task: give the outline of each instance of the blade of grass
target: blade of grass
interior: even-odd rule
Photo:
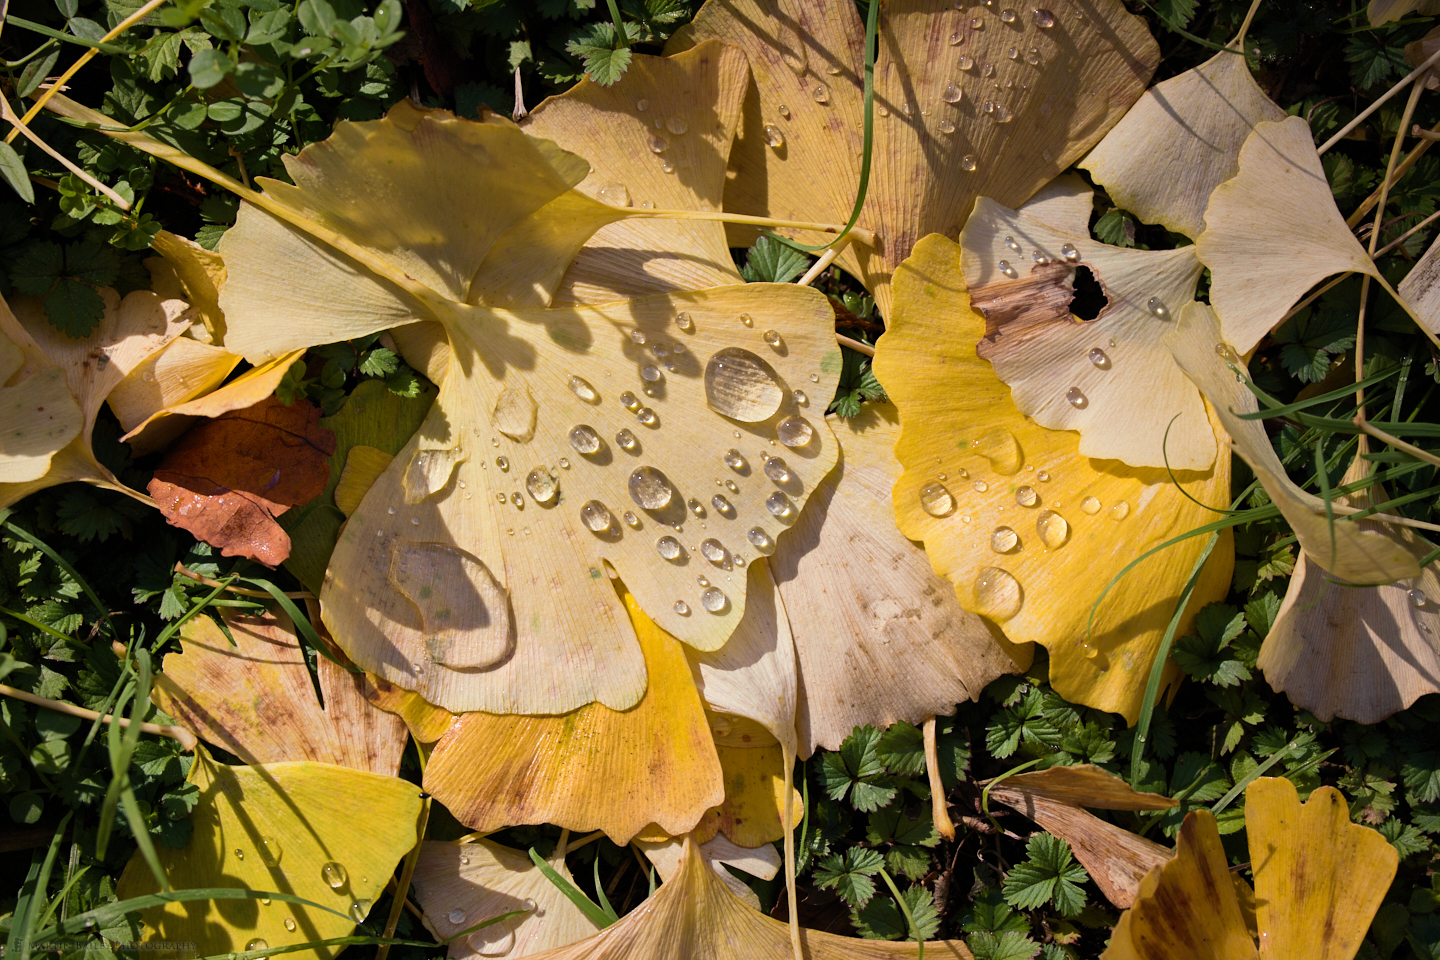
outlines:
[[[890,890],[896,901],[900,911],[904,917],[911,935],[917,941],[917,960],[924,960],[924,943],[907,903],[901,895],[897,886],[887,871],[883,867],[879,869],[879,874]],[[878,4],[880,0],[871,0],[872,4]]]
[[[49,878],[64,837],[64,832],[74,812],[67,812],[58,825],[42,859],[33,859],[15,907],[5,947],[5,956],[17,960],[29,960],[34,942],[33,930],[36,923],[38,907],[45,903]]]
[[[581,891],[551,867],[532,847],[529,851],[530,859],[547,879],[595,924],[602,929],[611,925],[619,918],[611,911],[607,911],[592,901]]]

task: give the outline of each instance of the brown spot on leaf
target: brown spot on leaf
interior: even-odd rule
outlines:
[[[1000,280],[970,289],[971,305],[986,317],[986,334],[977,347],[977,355],[988,360],[1001,337],[1027,339],[1039,332],[1039,328],[1056,323],[1071,323],[1070,303],[1074,296],[1071,284],[1075,268],[1070,262],[1058,261],[1034,266],[1029,275],[1015,279]]]

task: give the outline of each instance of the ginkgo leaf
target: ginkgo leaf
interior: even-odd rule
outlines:
[[[39,490],[64,482],[83,481],[112,489],[149,503],[149,498],[119,483],[110,470],[95,460],[90,444],[96,416],[109,393],[134,369],[184,331],[191,321],[185,302],[162,299],[150,291],[135,291],[122,298],[110,287],[99,292],[105,313],[88,339],[71,339],[46,321],[42,302],[22,296],[7,304],[0,300],[0,341],[9,340],[16,349],[5,351],[4,364],[8,369],[4,383],[12,387],[39,378],[32,387],[38,397],[56,397],[56,408],[32,411],[35,416],[55,414],[59,423],[50,439],[16,440],[18,451],[29,450],[13,481],[0,481],[0,508]],[[20,476],[35,474],[36,459],[49,455],[48,469],[21,481]],[[55,387],[61,383],[67,396],[62,398]],[[74,438],[56,446],[62,435]],[[16,424],[23,424],[32,414],[26,413]],[[79,430],[73,429],[78,410]]]
[[[591,165],[590,173],[574,190],[608,206],[699,211],[720,209],[725,182],[725,170],[749,78],[747,62],[739,49],[712,42],[669,58],[636,54],[620,83],[604,87],[586,78],[564,93],[544,101],[523,120],[520,128],[584,157]],[[553,294],[557,301],[594,303],[674,290],[693,290],[741,282],[726,245],[724,225],[716,222],[628,219],[604,226],[587,239]]]
[[[803,796],[791,784],[788,772],[793,766],[793,753],[788,754],[766,729],[748,718],[715,715],[710,724],[723,776],[725,797],[717,809],[719,832],[742,847],[752,848],[783,839],[786,790],[791,791],[791,811],[803,811]]]
[[[183,652],[168,654],[156,682],[156,699],[162,709],[206,740],[252,764],[312,760],[389,776],[397,775],[407,733],[402,720],[371,705],[365,695],[365,675],[351,673],[325,657],[316,657],[315,667],[325,704],[319,705],[291,620],[281,611],[248,617],[225,609],[222,614],[229,636],[208,616],[192,617],[181,629]]]
[[[603,830],[617,843],[624,844],[652,822],[671,835],[684,834],[725,797],[721,769],[704,710],[681,646],[646,617],[628,593],[623,600],[634,620],[648,675],[648,685],[640,702],[623,712],[595,703],[561,716],[522,716],[469,712],[438,742],[426,767],[424,785],[455,817],[475,830],[488,831],[516,824],[552,823],[577,831]],[[601,583],[608,589],[614,589],[602,574]]]
[[[758,895],[747,885],[727,870],[728,865],[764,880],[773,879],[779,871],[780,859],[773,845],[769,843],[753,848],[737,845],[722,835],[701,844],[693,833],[689,838],[689,842],[698,846],[699,853],[732,894],[757,911],[761,909]],[[681,837],[657,841],[637,840],[636,845],[654,866],[662,881],[669,883],[683,867],[686,853],[687,838]]]
[[[1440,691],[1440,651],[1436,650],[1434,631],[1440,628],[1440,576],[1431,565],[1421,569],[1416,579],[1371,587],[1336,587],[1302,551],[1279,610],[1261,648],[1257,663],[1273,690],[1285,692],[1293,703],[1327,722],[1336,715],[1370,725],[1408,707],[1422,695]],[[1404,527],[1389,532],[1415,554],[1428,553],[1432,546]],[[1342,480],[1347,484],[1365,478],[1369,464],[1358,456]],[[1367,508],[1373,499],[1365,490],[1337,499],[1352,508]],[[1360,529],[1384,533],[1386,525],[1373,521],[1358,521]]]
[[[1329,508],[1337,520],[1327,520],[1325,501],[1292,483],[1259,420],[1241,420],[1239,415],[1258,411],[1257,399],[1239,379],[1239,367],[1235,367],[1238,345],[1225,339],[1214,311],[1206,305],[1193,301],[1181,310],[1175,327],[1165,341],[1179,365],[1205,396],[1231,438],[1232,448],[1248,463],[1272,500],[1295,532],[1302,549],[1320,566],[1341,579],[1357,583],[1377,583],[1411,579],[1420,575],[1416,551],[1387,526],[1372,530],[1340,519],[1359,510],[1333,500]]]
[[[1236,174],[1240,149],[1257,123],[1284,121],[1286,112],[1270,100],[1255,81],[1244,53],[1227,48],[1202,64],[1151,87],[1080,164],[1102,185],[1118,207],[1136,214],[1143,222],[1161,224],[1194,240],[1205,228],[1205,211],[1213,189]]]
[[[414,784],[395,778],[305,760],[246,767],[218,765],[199,747],[187,781],[199,788],[200,797],[189,817],[193,830],[185,849],[156,851],[171,887],[178,890],[215,887],[240,888],[293,895],[329,908],[325,911],[279,900],[268,904],[258,899],[175,902],[141,912],[146,925],[144,941],[192,942],[197,953],[205,956],[344,937],[368,914],[402,856],[414,846],[422,799]],[[127,865],[115,889],[121,900],[156,893],[160,887],[138,851]],[[288,954],[301,960],[327,960],[343,948],[323,947]],[[364,816],[356,816],[355,797],[364,797]]]
[[[1136,791],[1120,778],[1091,765],[1056,766],[1043,771],[1018,774],[989,787],[990,800],[1008,805],[1028,816],[1049,833],[1065,840],[1098,887],[1113,904],[1124,909],[1132,905],[1142,880],[1156,867],[1170,859],[1174,851],[1085,812],[1084,807],[1135,810],[1160,810],[1176,806],[1178,801],[1154,794]]]
[[[151,271],[155,292],[167,298],[183,299],[193,307],[212,343],[222,343],[225,331],[224,318],[219,306],[219,291],[225,283],[225,265],[220,255],[190,240],[162,230],[152,240],[152,249],[161,256],[145,262]],[[177,289],[171,289],[167,282],[172,277]]]
[[[1316,283],[1337,272],[1359,272],[1384,280],[1339,213],[1313,141],[1309,124],[1297,116],[1279,122],[1258,122],[1239,152],[1237,175],[1215,188],[1205,212],[1206,228],[1194,245],[1199,258],[1211,271],[1210,301],[1219,317],[1225,340],[1244,356],[1281,321],[1296,301]]]
[[[1398,286],[1397,291],[1412,307],[1431,332],[1440,332],[1440,237],[1437,237],[1421,258],[1417,260]]]
[[[1151,252],[1110,246],[1091,240],[1088,231],[1068,233],[982,197],[961,233],[961,263],[973,307],[986,317],[985,334],[976,351],[1011,388],[1015,405],[1043,427],[1080,432],[1080,453],[1093,458],[1120,460],[1133,466],[1204,470],[1213,463],[1217,446],[1200,396],[1168,356],[1160,340],[1173,324],[1170,311],[1191,300],[1202,269],[1193,247]],[[1100,283],[1106,304],[1092,321],[1081,322],[1071,314],[1075,275],[1083,267]]]
[[[233,411],[247,409],[272,395],[293,364],[301,359],[305,351],[297,350],[256,365],[213,391],[197,394],[193,399],[172,402],[149,412],[139,424],[129,428],[121,440],[131,444],[137,455],[162,449],[201,418],[214,418]],[[189,340],[194,346],[181,347],[173,361],[166,356],[170,348],[156,356],[156,382],[161,384],[162,398],[155,398],[149,385],[143,380],[146,369],[138,369],[142,386],[137,388],[129,376],[119,387],[127,403],[138,395],[147,407],[157,400],[163,398],[165,391],[178,389],[183,392],[190,392],[190,377],[210,379],[227,367],[225,376],[242,358],[221,348],[208,347],[203,354],[195,348],[205,346]],[[177,379],[172,379],[169,369],[172,361],[182,365]],[[172,342],[171,349],[185,338]]]
[[[999,10],[982,4],[915,0],[883,10],[875,72],[874,163],[860,223],[882,237],[879,248],[850,247],[835,262],[866,284],[886,318],[890,315],[890,276],[918,239],[934,231],[955,236],[979,195],[1016,206],[1085,153],[1137,100],[1160,58],[1142,21],[1111,0],[1088,5],[1083,18],[1061,8],[1027,7],[1005,20]],[[846,218],[854,205],[863,145],[863,24],[854,7],[813,0],[790,0],[774,5],[752,0],[712,0],[667,45],[673,51],[713,37],[743,48],[749,60],[758,96],[747,105],[743,129],[730,158],[733,175],[725,190],[725,209],[744,214]]]
[[[1413,12],[1425,15],[1433,15],[1440,12],[1440,3],[1435,0],[1370,0],[1367,9],[1367,16],[1371,25],[1378,27],[1400,19]]]
[[[136,430],[158,413],[212,393],[239,363],[242,358],[220,347],[201,342],[190,337],[182,336],[171,341],[165,348],[154,353],[132,371],[110,392],[107,401],[128,436],[134,456],[146,455],[163,447],[193,421],[173,418],[168,424],[170,431],[143,431]]]
[[[1050,650],[1050,679],[1057,693],[1071,701],[1119,713],[1134,723],[1157,646],[1205,541],[1192,538],[1149,557],[1133,569],[1145,589],[1128,588],[1124,579],[1106,594],[1107,583],[1147,550],[1212,520],[1211,512],[1188,498],[1218,509],[1230,500],[1229,458],[1217,457],[1209,470],[1175,472],[1183,494],[1163,469],[1143,469],[1082,457],[1075,433],[1044,429],[1021,415],[989,363],[976,356],[974,344],[984,333],[985,320],[970,307],[955,242],[936,236],[924,239],[897,275],[895,313],[878,345],[874,369],[901,413],[902,431],[894,453],[906,471],[894,487],[894,514],[904,535],[923,542],[936,573],[955,584],[960,605],[999,624],[1012,643],[1039,642]],[[1193,592],[1181,629],[1195,611],[1228,591],[1232,561],[1231,544],[1223,534]]]
[[[0,409],[3,413],[4,428],[0,433],[0,486],[39,480],[49,471],[53,456],[79,435],[83,425],[83,416],[78,404],[70,392],[63,371],[55,367],[33,369],[28,377],[20,372],[26,364],[26,358],[0,324]],[[0,299],[0,311],[9,314],[8,306]]]
[[[420,696],[368,673],[364,675],[368,681],[364,689],[367,700],[379,708],[400,717],[405,723],[415,740],[428,745],[438,741],[458,722],[459,717],[427,702]]]
[[[1013,648],[998,630],[960,605],[950,584],[934,572],[923,550],[895,529],[891,492],[902,471],[891,449],[900,435],[899,414],[891,404],[866,403],[857,417],[831,422],[842,445],[842,461],[820,485],[791,537],[782,542],[771,560],[798,657],[801,697],[797,721],[802,756],[809,756],[818,746],[835,751],[857,725],[885,728],[901,720],[918,724],[933,716],[953,712],[955,703],[977,698],[989,681],[1029,663],[1029,651]]]
[[[692,840],[685,840],[685,856],[678,871],[645,904],[594,936],[566,947],[531,956],[545,960],[677,960],[699,956],[721,960],[791,960],[794,956],[788,926],[745,905],[726,888]],[[804,954],[810,960],[877,960],[898,957],[918,957],[920,945],[848,938],[803,928],[798,931]],[[974,960],[970,952],[959,941],[934,941],[924,944],[924,956],[938,960]]]
[[[450,941],[448,956],[457,960],[488,956],[520,957],[572,943],[599,930],[535,865],[526,854],[484,839],[471,843],[422,842],[412,881],[414,894],[425,915],[424,924],[438,940],[446,940],[490,918],[513,911],[526,911],[523,915],[505,920]],[[562,863],[555,866],[562,876],[569,876]]]

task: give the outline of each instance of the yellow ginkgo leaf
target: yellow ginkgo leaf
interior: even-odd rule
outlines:
[[[1229,434],[1233,448],[1248,463],[1273,502],[1291,526],[1303,550],[1320,566],[1341,579],[1357,583],[1381,583],[1419,577],[1418,553],[1390,528],[1370,529],[1338,519],[1359,512],[1358,508],[1332,501],[1329,508],[1336,519],[1333,523],[1327,518],[1325,502],[1291,482],[1259,419],[1241,420],[1239,415],[1257,412],[1258,402],[1239,377],[1237,346],[1223,337],[1220,323],[1211,307],[1194,301],[1180,311],[1177,324],[1164,340],[1179,365],[1205,396]]]
[[[880,247],[845,250],[836,262],[867,285],[885,317],[890,316],[890,276],[918,239],[934,231],[955,236],[978,195],[1016,206],[1085,153],[1142,93],[1160,55],[1142,20],[1111,0],[1088,5],[1082,18],[1066,8],[1024,7],[1003,20],[1001,9],[980,4],[911,0],[882,10],[875,78],[873,167],[860,223],[880,234]],[[845,218],[854,204],[863,147],[863,24],[855,8],[819,0],[710,0],[666,47],[674,51],[711,37],[741,47],[748,57],[759,97],[747,105],[744,129],[731,154],[732,179],[725,189],[725,209],[745,214]]]
[[[404,721],[412,736],[420,743],[432,744],[440,740],[458,721],[459,717],[429,703],[420,696],[367,673],[365,692],[367,699],[375,706],[399,717]]]
[[[687,838],[681,867],[644,905],[596,935],[569,946],[533,955],[538,960],[685,960],[698,956],[713,960],[791,960],[794,956],[788,926],[749,907],[732,894],[705,860],[695,843]],[[812,960],[873,960],[918,956],[919,944],[847,938],[803,928],[799,932],[804,956]],[[924,955],[935,960],[973,960],[972,954],[959,941],[934,941],[924,944]]]
[[[0,454],[8,454],[11,449],[22,455],[13,470],[13,481],[0,472],[0,508],[42,489],[65,482],[83,481],[127,494],[148,504],[150,498],[119,483],[111,471],[97,461],[90,447],[96,416],[109,394],[130,372],[188,328],[191,314],[183,300],[163,300],[151,291],[135,291],[122,298],[111,288],[99,291],[105,310],[94,331],[87,338],[73,339],[48,323],[41,300],[20,296],[8,305],[0,299],[0,344],[8,339],[15,349],[6,348],[0,358],[6,374],[0,384],[15,387],[35,381],[26,391],[39,399],[55,398],[55,407],[43,410],[23,404],[14,419],[17,427],[30,421],[50,436],[8,437]],[[7,394],[12,404],[26,394]],[[47,456],[46,469],[36,471]]]
[[[391,455],[382,450],[362,444],[350,447],[333,494],[336,507],[348,516],[357,509],[365,494],[394,459]]]
[[[732,867],[763,880],[773,879],[779,871],[780,859],[773,845],[769,843],[753,848],[737,845],[722,834],[701,844],[694,833],[688,836],[658,840],[637,840],[635,844],[652,864],[663,882],[670,882],[684,865],[688,845],[695,845],[704,861],[711,867],[730,892],[754,910],[761,910],[759,896],[745,883],[726,868]]]
[[[225,282],[225,268],[223,260],[218,253],[206,249],[193,241],[162,230],[153,238],[152,249],[161,256],[146,261],[156,282],[156,293],[185,300],[194,308],[212,343],[222,343],[225,332],[224,318],[219,306],[219,292]],[[168,281],[172,278],[178,290],[160,289],[162,275]]]
[[[422,799],[415,785],[396,778],[308,761],[241,767],[218,765],[199,747],[187,779],[201,792],[189,819],[193,833],[184,849],[157,848],[157,855],[172,889],[239,888],[292,895],[323,906],[325,910],[277,900],[268,903],[254,899],[175,902],[143,911],[146,941],[187,942],[201,956],[277,947],[346,936],[369,912],[401,857],[415,845]],[[115,891],[122,900],[159,892],[159,886],[139,852],[128,863]],[[327,960],[343,948],[327,947],[287,954],[300,960]],[[356,816],[356,797],[364,797],[364,816]]]
[[[412,890],[425,915],[424,924],[438,940],[446,940],[490,918],[514,911],[524,911],[523,915],[505,920],[451,941],[448,956],[457,960],[479,957],[519,957],[570,944],[599,930],[534,864],[525,853],[485,840],[470,843],[422,842],[412,881]],[[557,871],[569,878],[562,862],[556,865]]]
[[[1279,121],[1257,123],[1239,152],[1237,175],[1215,188],[1205,212],[1206,228],[1195,244],[1196,253],[1212,274],[1210,298],[1227,342],[1244,356],[1275,327],[1306,291],[1331,274],[1356,271],[1384,280],[1338,211],[1307,122],[1298,116]]]
[[[1044,427],[1080,432],[1080,453],[1089,457],[1120,460],[1133,466],[1205,471],[1214,462],[1216,443],[1200,396],[1169,357],[1160,339],[1172,326],[1170,310],[1192,299],[1202,269],[1192,246],[1159,252],[1107,246],[1091,239],[1087,228],[1071,234],[982,197],[961,233],[961,263],[973,307],[986,317],[985,331],[976,353],[993,364],[996,374],[1011,387],[1015,407]],[[1070,311],[1077,268],[1086,268],[1101,287],[1107,303],[1093,320],[1081,323]]]
[[[595,703],[564,715],[543,717],[468,713],[437,743],[425,770],[424,787],[458,819],[477,831],[492,831],[510,825],[552,823],[577,831],[604,830],[613,841],[624,844],[652,822],[671,835],[684,834],[725,797],[721,769],[704,710],[681,645],[649,620],[627,593],[623,601],[634,621],[650,682],[640,702],[623,712]],[[603,586],[614,589],[602,574]]]
[[[1243,53],[1227,48],[1202,64],[1151,87],[1080,164],[1119,206],[1137,215],[1143,222],[1161,224],[1194,240],[1205,228],[1205,211],[1214,188],[1235,175],[1241,147],[1257,123],[1283,121],[1287,113],[1268,98],[1256,83]]]
[[[1353,959],[1398,867],[1398,853],[1378,831],[1350,822],[1348,802],[1334,787],[1319,787],[1302,806],[1294,784],[1283,778],[1259,778],[1246,791],[1246,822],[1251,867],[1255,881],[1253,899],[1259,949],[1247,926],[1243,880],[1231,877],[1213,816],[1206,810],[1188,814],[1177,837],[1176,856],[1145,879],[1134,906],[1122,917],[1101,960],[1255,960],[1261,958]]]
[[[1048,832],[1065,840],[1105,896],[1121,909],[1132,905],[1142,881],[1153,869],[1169,860],[1174,851],[1086,812],[1085,807],[1116,810],[1160,810],[1175,807],[1179,801],[1154,794],[1136,791],[1120,778],[1092,765],[1057,766],[1009,777],[989,787],[990,801],[1006,804],[1025,814]]]
[[[1131,574],[1140,590],[1122,580],[1106,594],[1107,583],[1145,552],[1212,520],[1211,510],[1229,502],[1229,458],[1219,456],[1207,471],[1177,471],[1173,482],[1164,469],[1143,469],[1082,457],[1075,433],[1044,429],[1021,415],[989,363],[974,355],[986,321],[970,307],[955,242],[934,235],[923,240],[897,274],[895,312],[877,348],[875,370],[901,414],[903,428],[895,453],[906,471],[894,487],[894,511],[902,533],[923,543],[937,573],[954,583],[962,607],[998,622],[1011,642],[1038,642],[1050,649],[1050,682],[1065,699],[1136,718],[1158,643],[1205,542],[1203,537],[1190,538],[1142,561]],[[1232,566],[1231,543],[1223,533],[1192,593],[1186,616],[1226,594]]]
[[[1261,648],[1257,663],[1273,690],[1286,692],[1291,702],[1327,722],[1337,716],[1367,724],[1374,724],[1409,706],[1422,695],[1440,691],[1440,652],[1436,648],[1434,631],[1440,628],[1440,577],[1432,565],[1422,568],[1415,579],[1370,587],[1337,587],[1302,551],[1279,611]],[[1399,528],[1388,531],[1415,554],[1428,553],[1432,546],[1409,529]],[[1369,463],[1357,457],[1342,481],[1348,485],[1368,475]],[[1350,508],[1367,508],[1373,500],[1366,490],[1337,499]],[[1386,525],[1373,521],[1357,521],[1360,529],[1384,533]]]
[[[718,808],[717,830],[741,847],[753,848],[782,839],[786,790],[790,791],[793,812],[803,810],[803,796],[791,784],[788,772],[793,766],[793,754],[788,755],[767,729],[755,721],[742,717],[717,714],[711,716],[711,728],[724,780],[725,798]]]
[[[902,473],[892,449],[900,436],[899,414],[893,405],[871,402],[854,418],[831,421],[842,444],[842,461],[821,484],[791,537],[782,542],[770,562],[794,639],[801,689],[797,722],[802,757],[819,747],[835,750],[856,726],[886,727],[901,720],[919,725],[931,716],[953,713],[955,703],[977,698],[989,681],[1029,663],[1030,651],[1011,646],[997,628],[960,606],[952,586],[934,571],[924,551],[895,528],[892,489]]]
[[[162,709],[206,740],[252,764],[297,760],[313,760],[390,776],[397,775],[407,733],[403,720],[371,705],[365,695],[365,676],[349,672],[323,656],[314,663],[325,703],[320,707],[290,620],[282,611],[254,617],[223,611],[228,637],[210,617],[194,617],[181,628],[183,652],[166,655],[162,674],[156,678],[156,699]]]
[[[34,362],[27,377],[23,371],[27,359],[0,323],[0,412],[4,425],[0,433],[0,487],[39,480],[49,471],[53,456],[78,436],[85,422],[80,407],[70,392],[63,370]],[[0,298],[0,310],[8,315],[8,307]]]

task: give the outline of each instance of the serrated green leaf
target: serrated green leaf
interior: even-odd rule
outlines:
[[[868,904],[875,893],[876,887],[872,877],[878,874],[883,865],[883,857],[878,852],[859,847],[853,847],[842,854],[826,856],[815,868],[813,875],[816,885],[822,889],[834,889],[838,895],[853,908],[860,908]]]
[[[1094,225],[1093,232],[1096,238],[1109,245],[1121,247],[1134,247],[1137,227],[1136,219],[1127,212],[1116,208],[1106,212]]]
[[[893,897],[885,896],[874,899],[864,908],[851,911],[851,919],[858,932],[867,939],[891,940],[913,939],[928,940],[938,931],[939,923],[929,891],[922,886],[913,886],[901,892],[916,928],[913,932]]]
[[[876,748],[876,755],[890,772],[902,776],[914,776],[924,771],[925,767],[923,733],[917,726],[901,721],[890,726],[880,738]]]
[[[966,942],[976,960],[1031,960],[1039,954],[1041,947],[1023,932],[1015,931],[1006,931],[1002,933],[980,932],[967,938]]]
[[[746,264],[741,271],[742,277],[748,282],[770,282],[783,283],[791,281],[805,272],[812,260],[807,255],[769,236],[762,236],[749,250]]]
[[[1006,902],[1019,909],[1034,909],[1050,903],[1064,916],[1076,916],[1085,906],[1084,891],[1077,885],[1085,882],[1088,877],[1083,867],[1074,861],[1069,845],[1064,840],[1045,833],[1034,835],[1026,844],[1027,859],[1014,867],[1004,881],[1002,891]]]

